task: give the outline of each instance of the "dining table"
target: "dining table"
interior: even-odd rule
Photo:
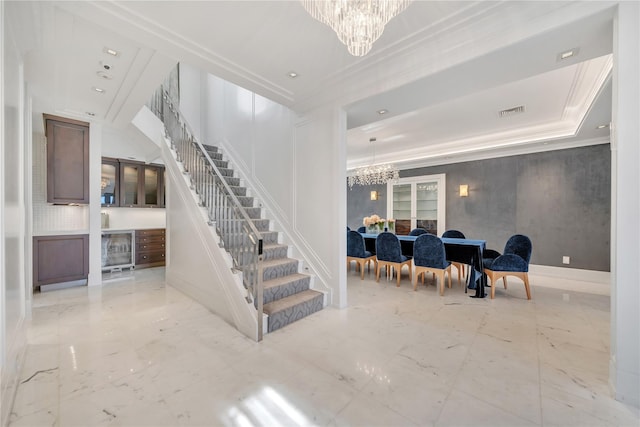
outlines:
[[[484,298],[486,294],[484,289],[487,283],[487,278],[483,271],[482,255],[486,247],[486,240],[453,238],[441,238],[444,244],[447,260],[459,262],[468,265],[472,267],[469,272],[466,287],[475,291],[474,298]],[[420,236],[397,235],[403,255],[413,257],[413,247],[415,240]],[[375,244],[378,234],[366,233],[361,233],[365,241],[366,250],[375,255]]]

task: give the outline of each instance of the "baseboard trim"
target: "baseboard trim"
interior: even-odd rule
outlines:
[[[532,286],[537,286],[602,295],[610,295],[611,284],[610,283],[610,273],[607,272],[537,265],[530,265],[529,273],[531,277],[530,281]]]
[[[608,288],[610,286],[611,278],[610,272],[590,270],[538,265],[531,264],[529,267],[529,271],[531,274],[548,276],[571,280],[591,282],[606,285]]]

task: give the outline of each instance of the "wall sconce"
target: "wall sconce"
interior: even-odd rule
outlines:
[[[374,201],[378,200],[379,195],[377,191],[371,191],[370,194],[370,200]]]
[[[460,197],[468,197],[469,193],[468,194],[469,186],[466,184],[461,184],[459,187],[459,191]]]

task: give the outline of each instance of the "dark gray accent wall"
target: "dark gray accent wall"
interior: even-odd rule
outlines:
[[[532,264],[604,271],[610,270],[610,235],[611,157],[609,144],[592,146],[413,169],[401,171],[400,176],[405,177],[446,173],[446,228],[461,230],[467,237],[487,240],[487,247],[502,251],[507,240],[513,234],[526,234],[533,242]],[[374,213],[386,217],[386,186],[355,186],[347,192],[347,224],[352,228],[360,226],[364,217]],[[469,184],[469,197],[458,197],[459,184]],[[377,201],[369,201],[370,191],[378,189],[381,198]],[[570,265],[562,264],[562,256],[570,256]]]

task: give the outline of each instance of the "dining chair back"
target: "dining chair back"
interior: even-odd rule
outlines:
[[[412,229],[409,233],[409,236],[419,236],[423,234],[427,234],[428,232],[426,229],[422,228],[414,228],[416,229]]]
[[[446,260],[446,253],[443,241],[437,236],[428,233],[418,236],[414,243],[413,260],[415,270],[414,273],[414,290],[417,290],[418,278],[422,274],[422,282],[424,285],[424,276],[427,271],[439,276],[440,282],[440,295],[444,295],[444,274],[448,271],[448,285],[451,289],[451,263]]]
[[[458,282],[461,283],[461,277],[466,277],[466,269],[465,264],[457,261],[451,261],[451,263],[456,269],[458,273]],[[465,235],[461,231],[453,229],[445,231],[442,236],[444,238],[453,238],[466,239]]]
[[[363,236],[356,231],[351,230],[347,232],[347,271],[350,271],[351,266],[351,262],[356,261],[356,272],[359,267],[361,274],[361,280],[364,280],[364,269],[365,263],[370,270],[370,263],[373,262],[375,267],[377,267],[377,261],[375,255],[365,249],[365,242]]]
[[[383,232],[378,235],[376,239],[376,255],[378,263],[376,270],[376,281],[379,281],[380,271],[381,267],[384,266],[388,278],[391,277],[391,268],[395,269],[397,273],[397,286],[400,287],[401,271],[403,266],[407,264],[409,271],[409,278],[411,281],[411,258],[404,255],[402,253],[400,242],[395,234],[388,232]]]
[[[532,251],[532,242],[526,235],[517,234],[510,237],[505,246],[503,254],[493,251],[486,251],[496,257],[488,258],[483,258],[484,270],[491,283],[491,298],[495,298],[495,282],[502,277],[504,289],[507,289],[507,276],[514,276],[519,278],[524,282],[527,299],[531,300],[531,295],[528,274],[528,269]]]

